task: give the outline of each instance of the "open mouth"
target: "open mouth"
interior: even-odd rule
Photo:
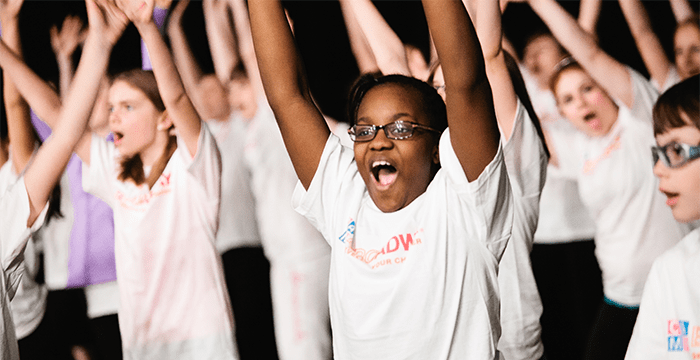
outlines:
[[[583,119],[586,124],[594,130],[600,130],[601,126],[600,120],[596,118],[596,114],[593,112],[586,114]]]
[[[661,191],[667,198],[666,204],[671,207],[677,204],[679,197],[679,193],[674,193],[662,190]]]
[[[378,183],[380,187],[387,187],[391,185],[395,181],[397,176],[397,172],[396,168],[387,161],[381,160],[379,161],[375,161],[372,165],[371,171],[374,177],[374,180]]]
[[[118,132],[113,132],[114,141],[115,145],[119,145],[121,142],[124,135],[122,133]]]

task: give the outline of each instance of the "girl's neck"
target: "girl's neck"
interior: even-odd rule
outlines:
[[[139,154],[141,158],[143,165],[149,167],[153,166],[155,162],[159,159],[164,152],[167,146],[169,137],[168,131],[159,131],[156,135],[155,139],[152,144],[151,144],[140,152]]]

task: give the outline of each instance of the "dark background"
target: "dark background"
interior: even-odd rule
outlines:
[[[344,120],[345,100],[350,86],[357,76],[358,71],[351,53],[339,5],[333,1],[285,1],[286,5],[294,22],[298,45],[305,63],[313,93],[324,112],[339,120]],[[20,17],[20,28],[26,61],[42,78],[54,82],[58,81],[58,70],[49,42],[49,27],[54,24],[60,25],[66,14],[78,14],[86,21],[85,6],[83,1],[28,1],[24,5]],[[598,30],[601,47],[611,55],[647,75],[623,17],[617,1],[604,0]],[[428,32],[420,1],[374,1],[377,7],[404,42],[417,46],[428,54]],[[189,6],[183,20],[193,50],[205,72],[214,72],[206,39],[200,1],[193,1]],[[511,4],[503,17],[505,32],[516,48],[520,48],[527,34],[544,26],[526,4]],[[139,34],[131,25],[115,48],[110,66],[111,74],[141,65]],[[672,37],[675,21],[667,1],[644,1],[654,28],[668,52],[672,55]],[[578,12],[579,0],[559,1],[569,11],[576,16]],[[692,0],[691,4],[697,12],[699,1]]]

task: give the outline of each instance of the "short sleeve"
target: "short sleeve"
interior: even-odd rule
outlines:
[[[518,99],[517,111],[510,136],[503,146],[504,157],[508,171],[509,178],[516,197],[521,196],[529,196],[538,195],[542,190],[546,176],[547,166],[548,159],[541,139],[529,115],[522,104]]]
[[[502,144],[499,144],[498,150],[491,162],[487,165],[478,178],[473,181],[469,182],[457,157],[452,147],[449,128],[443,133],[440,142],[440,158],[442,167],[441,171],[445,171],[448,181],[447,186],[453,188],[459,198],[469,207],[473,209],[476,221],[482,225],[480,238],[488,249],[497,259],[501,257],[506,244],[512,233],[513,207],[513,200],[511,188],[504,161]]]
[[[23,255],[24,249],[32,233],[39,229],[44,222],[46,214],[48,210],[48,202],[30,229],[26,226],[27,220],[30,214],[30,207],[28,195],[23,177],[20,177],[16,182],[8,187],[0,197],[0,230],[0,245],[2,248],[2,264],[6,278],[7,290],[12,298],[21,278]]]
[[[203,187],[210,199],[216,199],[220,198],[222,163],[221,156],[214,137],[205,122],[201,122],[201,131],[198,139],[197,152],[194,157],[189,156],[185,142],[178,136],[178,148],[182,151],[177,151],[189,172]]]
[[[114,205],[114,196],[113,185],[117,176],[115,168],[115,162],[116,150],[113,143],[106,141],[93,133],[92,136],[90,150],[90,165],[83,163],[82,176],[82,182],[83,190],[99,198],[111,207]]]
[[[634,97],[632,109],[630,109],[634,118],[646,121],[650,123],[653,121],[652,112],[654,106],[659,96],[659,93],[652,83],[640,74],[631,68],[627,67],[631,78],[631,84],[633,88]]]
[[[337,242],[328,241],[332,236],[332,231],[330,227],[333,222],[330,218],[341,201],[345,204],[360,204],[365,193],[366,187],[357,170],[352,150],[341,145],[340,139],[331,133],[327,141],[317,169],[313,179],[307,190],[298,181],[293,195],[292,204],[296,211],[307,218],[313,226],[322,233],[331,246]]]

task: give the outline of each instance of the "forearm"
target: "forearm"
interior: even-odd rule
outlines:
[[[580,3],[578,22],[582,29],[590,34],[595,38],[597,37],[596,32],[597,26],[601,8],[601,4],[602,0],[581,0]]]
[[[150,56],[153,70],[158,86],[159,91],[169,117],[177,129],[180,136],[184,141],[192,157],[197,153],[197,145],[201,127],[201,120],[185,90],[184,86],[170,53],[159,31],[154,22],[150,22],[137,24],[137,28],[145,43]]]
[[[52,137],[43,144],[32,163],[27,170],[24,177],[28,195],[29,195],[31,215],[27,224],[31,225],[49,197],[53,187],[60,177],[67,163],[78,140],[82,138],[97,94],[101,78],[106,70],[112,46],[107,46],[99,39],[88,37],[74,81],[75,85],[66,96],[66,104],[60,112],[58,122],[54,128]]]
[[[233,33],[233,25],[229,20],[228,13],[222,13],[214,9],[206,0],[203,4],[205,19],[205,28],[211,51],[212,60],[215,72],[222,84],[227,84],[230,80],[231,74],[237,63],[241,60],[237,50],[236,38]]]
[[[58,66],[59,74],[60,95],[65,96],[68,92],[73,76],[73,67],[72,56],[60,54],[56,56]]]
[[[348,3],[350,0],[340,0],[340,4],[350,43],[351,49],[361,74],[373,73],[374,72],[379,71],[377,64],[368,42],[358,23],[353,11]]]
[[[56,92],[34,72],[2,42],[0,42],[0,65],[3,68],[5,76],[9,76],[11,83],[15,85],[24,99],[30,104],[34,112],[45,122],[52,128],[56,125],[58,114],[62,106],[61,100]]]
[[[349,7],[358,23],[362,32],[366,38],[380,71],[385,75],[392,74],[399,74],[411,76],[407,60],[403,43],[370,0],[353,0],[348,2]]]
[[[695,13],[690,5],[689,0],[669,0],[674,16],[677,22],[680,23],[696,15]]]
[[[661,84],[664,83],[672,64],[667,57],[659,40],[652,28],[648,14],[640,0],[620,0],[619,3],[641,56],[651,77]]]
[[[475,180],[492,160],[498,149],[499,130],[496,123],[490,86],[486,76],[484,59],[473,25],[462,3],[456,0],[423,0],[423,5],[428,23],[442,67],[445,83],[447,118],[450,129],[450,139],[456,154],[469,181]]]
[[[12,145],[13,150],[11,154],[15,173],[21,173],[30,160],[33,154],[36,140],[35,133],[30,120],[29,107],[26,102],[22,97],[11,80],[8,73],[4,71],[3,78],[4,78],[3,85],[5,108],[8,125],[8,136]],[[16,18],[2,18],[2,28],[3,40],[11,50],[21,54],[21,46],[18,26]]]

